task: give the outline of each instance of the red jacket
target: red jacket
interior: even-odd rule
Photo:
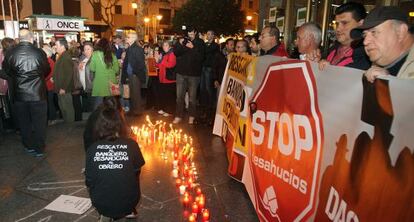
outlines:
[[[159,69],[159,79],[160,83],[174,83],[177,81],[173,80],[168,80],[166,77],[166,69],[175,67],[176,63],[176,57],[171,49],[170,51],[163,55],[161,62],[156,65]]]
[[[54,88],[54,82],[52,81],[54,66],[55,62],[49,57],[48,58],[48,62],[50,66],[50,71],[46,77],[45,76],[46,86],[48,91],[52,91]]]

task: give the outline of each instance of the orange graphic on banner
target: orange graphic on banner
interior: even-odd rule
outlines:
[[[334,161],[323,173],[319,195],[319,204],[315,220],[316,221],[412,221],[414,217],[414,206],[413,202],[414,190],[414,157],[407,146],[399,154],[395,164],[392,164],[388,149],[394,137],[390,132],[394,117],[388,84],[387,80],[376,80],[374,91],[364,78],[365,85],[364,92],[364,105],[361,114],[361,119],[375,127],[375,132],[372,140],[366,132],[360,133],[355,142],[350,160],[346,158],[349,148],[349,138],[344,134],[338,139]]]

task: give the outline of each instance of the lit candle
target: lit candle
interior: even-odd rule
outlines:
[[[176,181],[176,187],[179,188],[182,182],[180,178],[177,178]]]
[[[185,185],[181,185],[179,188],[181,196],[182,195],[184,195],[186,188],[186,186]]]
[[[202,213],[202,222],[208,222],[210,217],[209,210],[208,209],[204,209]]]
[[[184,196],[183,203],[184,207],[188,207],[189,205],[190,200],[189,196]]]
[[[200,196],[198,203],[198,207],[200,211],[201,210],[204,209],[205,205],[205,200],[203,196]]]
[[[198,214],[199,208],[197,203],[195,202],[193,202],[192,206],[192,210],[193,216],[194,214],[197,215]]]
[[[190,177],[188,180],[188,184],[190,188],[193,188],[195,186],[193,182],[193,179]]]
[[[202,194],[202,191],[200,187],[198,187],[197,186],[196,191],[197,196]]]
[[[173,169],[172,174],[174,178],[177,178],[178,176],[178,169]]]
[[[184,170],[184,176],[187,177],[188,177],[189,169],[187,165],[185,165]]]
[[[196,217],[194,215],[190,215],[189,218],[189,220],[187,221],[192,222],[196,222]]]

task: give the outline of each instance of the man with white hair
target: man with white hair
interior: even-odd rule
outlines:
[[[321,30],[319,26],[314,23],[308,22],[310,23],[306,23],[299,27],[297,34],[296,40],[296,44],[298,48],[299,54],[300,52],[299,58],[302,60],[307,60],[314,61],[316,58],[313,57],[314,53],[313,52],[319,49],[319,48],[321,41]]]
[[[2,67],[10,78],[11,84],[13,87],[11,94],[12,102],[16,119],[21,131],[22,141],[27,152],[32,155],[41,158],[44,154],[46,132],[47,120],[47,102],[45,76],[49,73],[50,69],[46,55],[41,49],[37,48],[33,45],[33,34],[24,28],[19,33],[19,44],[8,52],[5,56]]]
[[[126,51],[126,56],[123,64],[122,84],[126,84],[126,77],[129,81],[130,95],[130,110],[128,114],[131,115],[138,116],[142,114],[144,110],[145,101],[143,99],[141,93],[141,89],[146,83],[147,74],[146,71],[144,50],[138,42],[138,38],[136,33],[129,33],[126,40],[130,47]]]

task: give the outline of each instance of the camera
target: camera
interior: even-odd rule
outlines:
[[[184,39],[182,43],[182,45],[184,45],[185,46],[190,40],[188,37],[184,37]]]

